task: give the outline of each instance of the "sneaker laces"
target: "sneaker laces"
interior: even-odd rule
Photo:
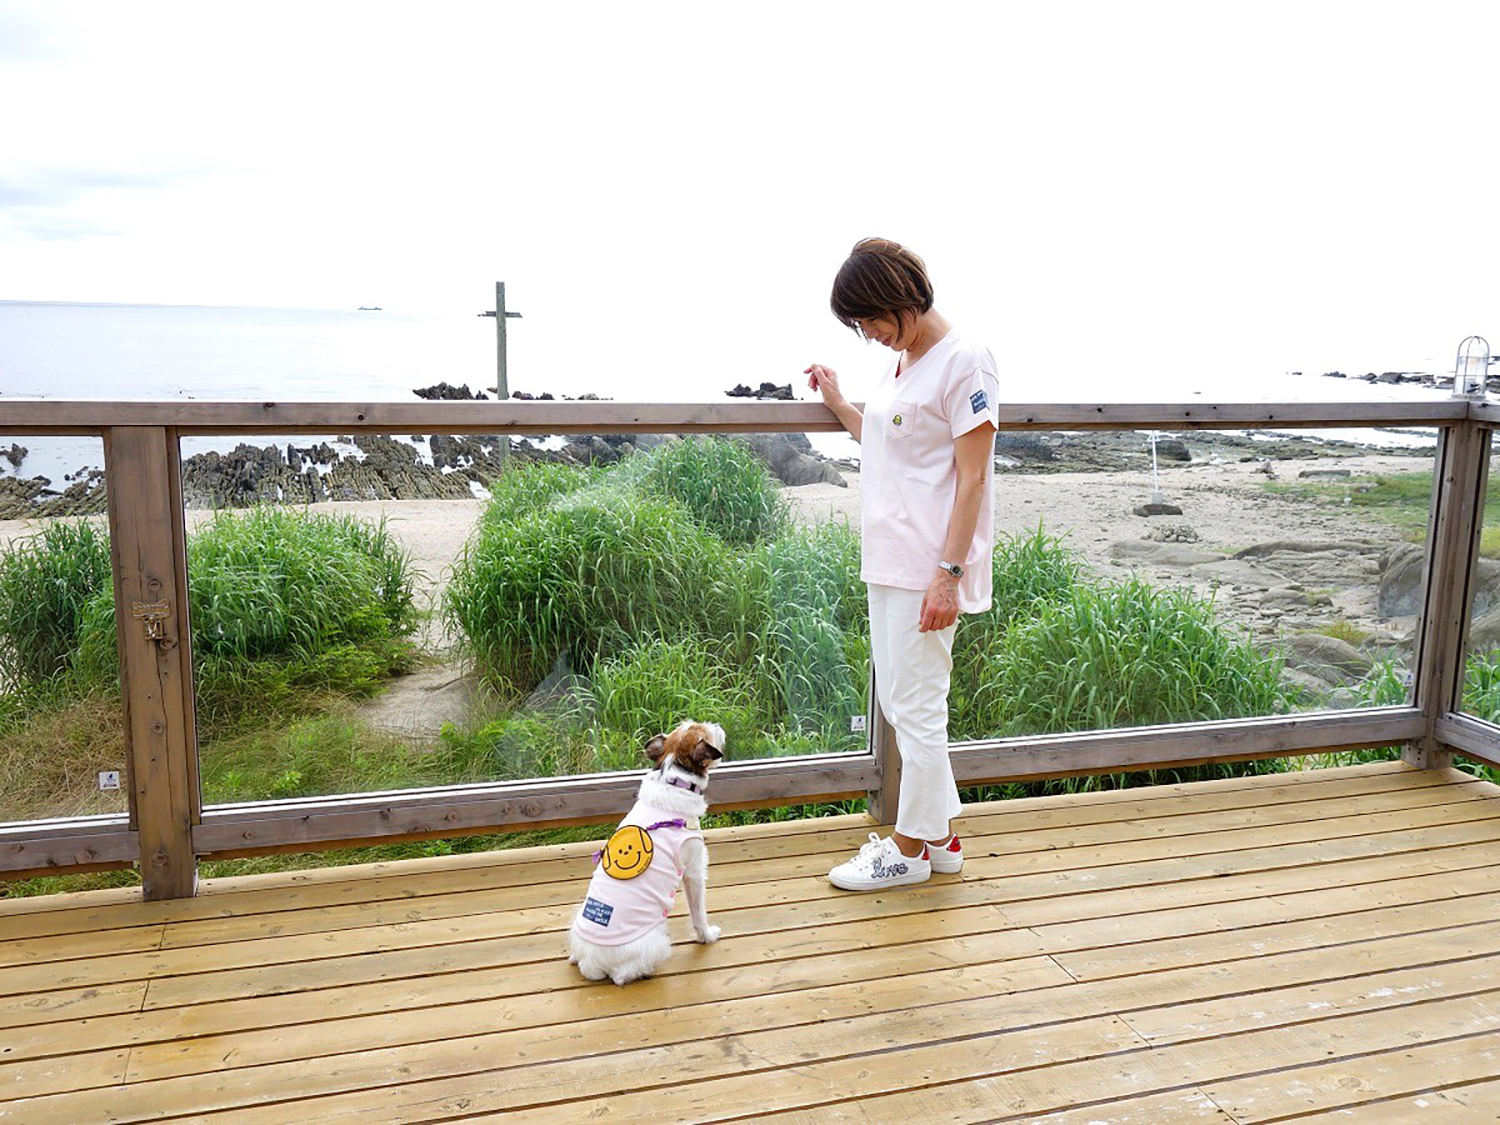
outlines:
[[[849,864],[860,871],[869,871],[873,869],[876,858],[884,852],[886,841],[878,833],[872,832],[869,836],[869,842],[862,845],[858,854]]]

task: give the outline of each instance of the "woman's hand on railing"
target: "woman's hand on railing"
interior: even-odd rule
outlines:
[[[815,363],[808,366],[803,373],[810,375],[808,383],[809,388],[819,392],[825,404],[831,408],[845,401],[838,379],[837,373],[832,369],[820,364]]]
[[[862,415],[845,397],[840,387],[837,374],[834,370],[823,365],[814,363],[808,366],[803,373],[809,375],[808,386],[822,395],[824,405],[836,415],[850,434],[859,442],[862,434]]]

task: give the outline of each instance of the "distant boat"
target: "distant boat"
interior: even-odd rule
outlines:
[[[383,311],[380,306],[372,307],[361,306],[357,311]]]

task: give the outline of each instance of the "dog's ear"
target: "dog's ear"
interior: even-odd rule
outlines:
[[[649,740],[643,747],[644,753],[654,763],[659,763],[665,751],[666,735],[659,733]]]
[[[702,738],[693,749],[691,756],[696,764],[701,767],[705,767],[708,762],[723,759],[723,752],[711,742]]]

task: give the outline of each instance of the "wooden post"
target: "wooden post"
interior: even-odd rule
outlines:
[[[196,866],[191,833],[201,816],[194,720],[184,522],[178,437],[175,428],[121,425],[104,430],[106,474],[117,624],[133,822],[138,832],[144,897],[149,900],[189,897],[196,891]]]
[[[497,324],[497,379],[495,390],[497,399],[503,401],[508,399],[507,318],[521,318],[521,313],[507,311],[505,305],[505,282],[496,281],[496,306],[494,311],[486,312],[480,315],[495,317]],[[499,438],[498,451],[502,467],[508,464],[510,440],[508,435]]]
[[[1465,669],[1465,649],[1472,598],[1472,582],[1483,518],[1483,500],[1487,482],[1490,435],[1487,429],[1470,420],[1445,427],[1440,434],[1434,470],[1434,501],[1429,527],[1425,590],[1414,671],[1414,704],[1424,712],[1428,731],[1403,751],[1403,760],[1418,768],[1444,768],[1451,765],[1452,754],[1436,735],[1437,724],[1451,710],[1459,709]]]
[[[879,788],[868,792],[868,812],[881,825],[894,826],[898,809],[901,778],[901,760],[894,727],[889,723],[880,706],[874,670],[872,663],[869,685],[869,708],[867,720],[871,748],[875,759]]]
[[[496,281],[496,306],[495,317],[497,325],[497,372],[496,395],[498,400],[508,399],[507,343],[507,313],[505,307],[505,282]]]

